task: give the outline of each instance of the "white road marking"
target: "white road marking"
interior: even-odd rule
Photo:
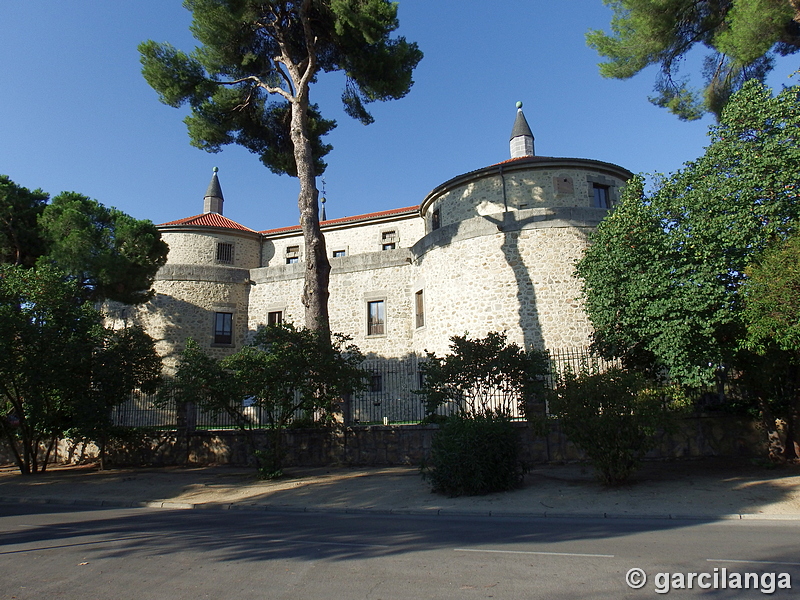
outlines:
[[[800,566],[800,563],[790,562],[769,561],[751,560],[725,559],[705,559],[709,562],[732,563],[753,564],[776,565],[796,566]]]
[[[614,558],[614,555],[598,554],[576,553],[553,552],[535,551],[522,551],[502,550],[480,549],[469,549],[457,548],[453,551],[460,552],[493,553],[516,554],[533,555],[556,556],[586,557],[607,558]]]

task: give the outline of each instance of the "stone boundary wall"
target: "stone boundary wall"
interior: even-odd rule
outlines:
[[[364,466],[419,465],[429,453],[433,437],[438,430],[437,425],[403,425],[395,426],[341,427],[333,429],[301,429],[285,431],[286,466],[318,466],[341,465]],[[120,466],[127,465],[247,465],[252,463],[243,434],[233,431],[196,431],[184,436],[173,431],[144,433],[121,444],[112,445],[108,452],[108,464]],[[726,416],[696,416],[683,419],[676,433],[659,435],[657,447],[646,456],[650,459],[681,459],[707,457],[765,457],[767,453],[764,434],[754,421]],[[526,422],[516,424],[522,447],[522,460],[528,465],[583,460],[583,455],[566,439],[557,422],[553,422],[548,436],[535,438]],[[72,463],[87,462],[96,459],[96,448],[90,445],[74,444],[64,441],[59,447],[57,461]],[[257,432],[257,443],[266,445],[266,434]],[[10,462],[3,453],[0,460]]]

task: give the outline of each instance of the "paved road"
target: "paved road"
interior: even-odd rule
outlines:
[[[713,575],[756,572],[759,587],[770,588],[762,573],[787,573],[792,585],[800,586],[800,522],[778,522],[585,519],[537,519],[433,517],[145,509],[80,509],[47,505],[16,505],[0,505],[0,596],[1,600],[84,599],[295,599],[548,598],[655,598],[658,573],[710,573],[701,583],[713,585]],[[763,595],[759,589],[724,589],[710,595],[714,598],[757,598]],[[633,590],[624,583],[627,572],[634,567],[643,569],[649,579],[642,589]],[[694,580],[692,591],[671,591],[671,597],[698,597],[704,594]],[[772,598],[796,597],[796,589],[774,591]]]

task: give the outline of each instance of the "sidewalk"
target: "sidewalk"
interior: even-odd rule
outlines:
[[[0,503],[42,503],[82,506],[254,510],[396,514],[556,517],[575,516],[606,518],[781,519],[800,520],[800,467],[793,466],[769,469],[750,465],[745,461],[707,459],[694,461],[647,463],[628,485],[608,489],[595,481],[590,467],[580,465],[540,466],[528,473],[522,489],[487,496],[449,498],[433,494],[415,467],[355,468],[289,468],[285,477],[276,481],[257,480],[254,469],[227,467],[113,469],[101,472],[92,467],[55,467],[44,474],[23,477],[12,467],[0,467]]]

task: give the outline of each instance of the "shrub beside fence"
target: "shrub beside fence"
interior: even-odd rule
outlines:
[[[345,399],[342,405],[342,419],[346,425],[402,424],[417,424],[427,417],[424,398],[418,394],[422,383],[420,365],[425,358],[412,355],[404,358],[367,360],[363,365],[369,376],[367,389]],[[112,419],[116,426],[161,429],[174,429],[180,426],[190,429],[235,429],[235,424],[228,415],[209,413],[190,405],[179,411],[174,400],[159,403],[155,394],[148,395],[136,391],[128,401],[113,410]],[[585,369],[604,371],[613,364],[589,353],[586,348],[550,351],[550,371],[546,383],[551,388],[558,377],[567,370],[577,373]],[[244,412],[251,420],[254,428],[268,428],[268,418],[264,411],[255,407],[244,406]],[[459,410],[455,403],[449,403],[439,407],[435,413],[447,417]],[[500,407],[507,393],[498,389],[495,399],[489,399]],[[521,421],[524,417],[516,403],[512,408],[512,418]],[[315,419],[315,415],[298,414],[295,419],[304,422]]]

